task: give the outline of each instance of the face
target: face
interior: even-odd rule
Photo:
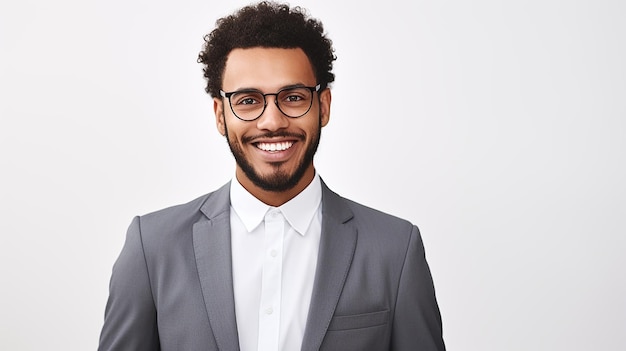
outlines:
[[[330,90],[326,89],[313,94],[313,103],[308,113],[301,117],[295,118],[287,117],[279,110],[274,102],[275,96],[266,96],[267,106],[261,117],[253,121],[242,121],[234,115],[226,98],[214,98],[214,106],[218,131],[227,138],[228,143],[237,163],[237,178],[241,184],[254,194],[255,190],[278,192],[301,191],[312,179],[314,175],[313,159],[320,138],[321,128],[328,123],[330,106]],[[228,92],[246,89],[257,89],[265,93],[274,93],[285,87],[296,85],[315,86],[317,82],[311,65],[306,55],[301,49],[255,48],[233,50],[228,57],[223,77],[222,90]]]

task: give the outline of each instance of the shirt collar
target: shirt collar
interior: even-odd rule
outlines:
[[[321,182],[317,172],[309,185],[295,197],[279,207],[278,208],[289,223],[300,235],[305,235],[315,214],[320,206],[322,194],[321,189]],[[265,215],[272,207],[260,201],[246,190],[235,177],[231,182],[230,193],[231,204],[232,208],[236,213],[248,231],[251,232],[263,222]]]

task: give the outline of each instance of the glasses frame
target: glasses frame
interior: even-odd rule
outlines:
[[[222,90],[219,91],[221,97],[228,99],[230,108],[233,114],[239,119],[243,121],[252,121],[256,120],[262,116],[264,112],[267,107],[267,96],[275,96],[274,103],[280,112],[287,117],[292,118],[298,118],[303,116],[307,114],[311,109],[313,100],[313,96],[315,92],[319,92],[321,88],[321,84],[316,84],[318,85],[312,87],[306,86],[293,86],[280,89],[277,93],[267,93],[265,94],[258,90],[254,89],[247,89],[229,92],[225,92]],[[310,90],[312,94],[310,104],[308,108],[305,112],[300,115],[296,116],[291,116],[285,113],[280,107],[278,101],[278,95],[285,90],[298,89],[298,88],[303,89],[302,88]],[[245,119],[238,116],[234,109],[232,105],[231,96],[238,93],[245,93],[247,92],[253,92],[260,93],[263,97],[264,106],[258,116],[252,119]]]

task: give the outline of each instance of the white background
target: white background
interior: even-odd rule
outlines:
[[[338,193],[367,205],[404,217],[420,226],[443,317],[444,335],[449,350],[626,350],[626,185],[626,3],[618,0],[444,1],[320,1],[299,2],[324,22],[337,53],[331,122],[324,130],[315,165],[325,180]],[[104,314],[110,270],[123,244],[126,229],[133,216],[191,200],[224,184],[233,174],[234,162],[224,140],[215,130],[211,99],[205,94],[201,66],[195,62],[205,34],[212,30],[215,20],[246,3],[239,1],[165,1],[2,0],[0,11],[0,350],[95,350]]]

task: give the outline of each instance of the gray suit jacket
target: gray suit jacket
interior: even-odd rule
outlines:
[[[229,183],[218,190],[188,203],[135,218],[130,226],[124,247],[113,268],[99,350],[161,350],[165,351],[198,350],[239,350],[234,303],[230,240]],[[444,350],[441,321],[430,272],[424,254],[423,244],[417,227],[406,221],[377,211],[343,198],[328,189],[322,181],[322,232],[313,292],[302,347],[302,351],[325,350],[404,350],[419,351]]]

